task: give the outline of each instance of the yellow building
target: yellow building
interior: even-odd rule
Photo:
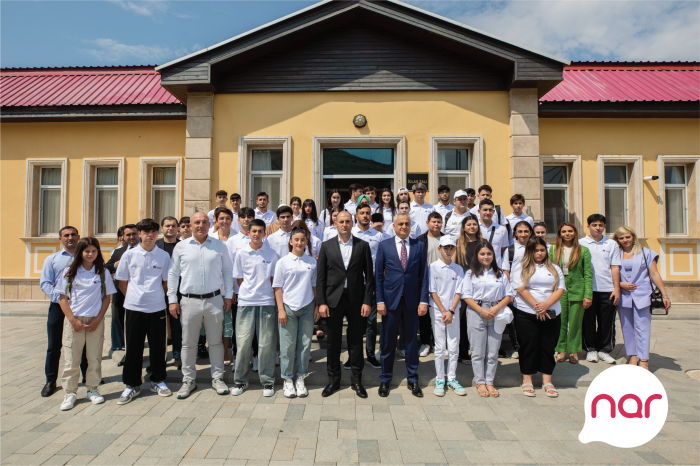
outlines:
[[[0,241],[0,300],[45,300],[37,283],[43,259],[58,250],[57,229],[69,223],[82,233],[99,237],[107,255],[116,244],[116,227],[147,217],[180,216],[211,209],[217,189],[240,193],[246,206],[258,191],[269,192],[272,208],[294,196],[314,199],[320,209],[330,188],[345,192],[352,181],[395,190],[420,178],[428,181],[429,192],[444,183],[454,189],[491,184],[495,201],[509,214],[509,197],[516,192],[526,196],[528,212],[554,229],[560,221],[571,220],[586,234],[586,216],[605,213],[611,226],[630,224],[660,256],[660,269],[674,303],[700,303],[699,255],[700,67],[697,63],[573,63],[498,38],[403,3],[364,1],[324,2],[157,68],[129,67],[40,69],[9,69],[0,71],[2,90],[0,185],[3,217]]]

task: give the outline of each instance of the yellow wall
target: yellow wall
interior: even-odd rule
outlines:
[[[5,123],[1,125],[0,193],[2,205],[2,215],[0,229],[0,277],[25,277],[26,244],[17,238],[24,237],[26,175],[26,158],[68,158],[67,223],[80,229],[82,210],[82,201],[83,158],[125,157],[125,194],[124,217],[127,222],[137,222],[138,218],[140,157],[178,156],[185,157],[185,120],[177,121],[30,123]],[[57,247],[57,243],[41,244],[33,243],[32,256],[37,247]],[[30,264],[30,277],[36,276],[33,256]],[[48,253],[48,250],[40,250],[39,255]],[[115,246],[105,242],[106,248]],[[39,270],[43,260],[39,257]]]

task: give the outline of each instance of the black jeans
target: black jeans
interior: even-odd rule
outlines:
[[[329,309],[329,316],[326,320],[328,333],[327,368],[330,383],[340,382],[341,376],[341,369],[340,358],[342,343],[343,317],[347,316],[347,343],[349,358],[352,370],[351,383],[361,382],[362,372],[364,367],[363,346],[363,337],[366,331],[366,318],[361,316],[361,302],[351,304],[345,292],[337,306]]]
[[[45,363],[45,369],[46,383],[56,383],[58,377],[59,363],[61,355],[63,330],[65,316],[58,303],[51,303],[49,307],[47,322],[47,331],[48,341],[46,358]],[[81,372],[84,379],[88,365],[86,355],[86,350],[84,347],[81,362]]]
[[[584,311],[582,326],[582,337],[583,347],[586,352],[595,351],[610,353],[615,345],[615,324],[617,309],[610,298],[611,292],[593,292],[592,305]]]
[[[559,315],[554,319],[539,320],[536,315],[524,312],[513,307],[515,316],[514,321],[520,344],[519,353],[519,363],[521,374],[532,375],[538,372],[544,374],[551,375],[556,364],[554,353],[561,327],[561,319]]]
[[[432,325],[432,323],[429,312],[423,316],[419,316],[418,321],[421,344],[422,345],[434,346],[434,339]]]
[[[163,382],[166,377],[166,355],[167,335],[165,310],[152,313],[139,312],[126,309],[125,315],[126,359],[123,368],[123,381],[127,386],[137,387],[142,384],[143,355],[146,337],[148,337],[151,372],[150,380],[154,382]]]

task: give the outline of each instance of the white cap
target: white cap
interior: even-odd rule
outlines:
[[[453,198],[455,199],[461,196],[467,196],[467,195],[466,191],[462,190],[457,190],[454,194]]]
[[[402,188],[399,188],[397,193],[404,192],[409,192],[407,188],[403,187],[400,187]]]
[[[511,323],[513,320],[513,313],[510,308],[506,308],[502,310],[498,313],[494,319],[494,330],[499,334],[503,333],[507,324]]]
[[[456,246],[456,244],[454,240],[451,235],[445,235],[441,237],[439,244],[439,246],[443,247],[446,246]]]

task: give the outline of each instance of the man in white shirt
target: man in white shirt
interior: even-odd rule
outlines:
[[[443,221],[443,225],[445,222],[445,217],[447,213],[453,210],[455,206],[449,202],[450,195],[451,191],[450,187],[446,185],[441,185],[438,189],[438,196],[439,202],[434,206],[436,212],[441,214]]]
[[[210,230],[214,230],[213,229],[216,223],[214,216],[216,208],[221,207],[226,209],[227,205],[228,196],[227,191],[223,190],[219,190],[215,193],[215,197],[217,205],[215,208],[208,212],[208,216],[210,224]]]
[[[523,212],[525,204],[525,199],[523,195],[519,194],[514,194],[509,201],[513,212],[509,215],[506,218],[510,227],[510,238],[509,245],[513,245],[516,241],[515,236],[515,231],[514,229],[516,224],[521,221],[527,221],[531,227],[534,227],[534,219]]]
[[[450,235],[456,243],[461,233],[463,219],[471,214],[467,209],[467,204],[468,200],[466,192],[463,190],[459,190],[454,193],[454,198],[455,204],[454,209],[446,214],[444,223],[443,224],[443,233]]]
[[[427,222],[429,214],[435,210],[435,208],[424,200],[426,195],[427,187],[422,183],[417,183],[412,186],[414,196],[414,200],[410,205],[410,215],[413,221],[417,223],[417,231],[416,237],[428,231]]]
[[[231,227],[232,233],[234,234],[240,231],[240,225],[237,220],[238,218],[239,212],[241,208],[241,204],[242,200],[240,194],[234,192],[230,197],[231,210],[233,214],[233,219]]]
[[[376,201],[377,192],[374,186],[369,185],[364,188],[364,193],[369,199],[370,206],[371,210],[371,214],[378,213],[376,212],[381,212],[380,205]]]
[[[278,208],[276,215],[281,228],[269,236],[267,241],[269,245],[277,254],[281,258],[285,256],[289,253],[289,244],[292,228],[293,209],[288,206],[283,206]]]
[[[168,272],[170,265],[170,255],[155,245],[160,228],[159,224],[151,219],[143,219],[136,226],[142,243],[125,252],[119,262],[115,277],[124,296],[125,320],[125,336],[126,352],[123,370],[123,382],[127,386],[118,401],[120,405],[130,403],[134,397],[139,395],[142,382],[142,369],[145,340],[148,337],[151,374],[151,391],[165,397],[173,395],[165,383],[166,375],[166,342],[167,338],[165,293],[167,289]],[[173,302],[177,302],[176,295]]]
[[[349,201],[344,205],[344,209],[348,212],[354,217],[356,210],[357,204],[359,197],[363,195],[364,186],[358,183],[354,183],[349,186],[349,193],[351,197]]]
[[[261,192],[257,194],[256,199],[257,208],[255,210],[255,218],[263,220],[267,227],[274,223],[277,219],[275,213],[267,209],[267,205],[269,204],[269,197],[266,192]]]
[[[488,185],[481,185],[478,190],[478,197],[476,205],[472,208],[470,212],[474,215],[479,217],[480,201],[485,200],[492,200],[492,188]],[[510,225],[506,219],[505,215],[500,207],[494,204],[494,216],[493,221],[497,224],[506,226],[507,224],[506,230],[510,229]]]
[[[579,244],[588,248],[590,252],[593,271],[593,279],[592,283],[593,297],[591,306],[585,310],[582,325],[583,347],[587,354],[586,360],[592,362],[600,360],[609,364],[614,364],[615,360],[609,354],[615,346],[615,323],[620,294],[620,271],[621,261],[617,243],[604,235],[606,224],[606,217],[600,214],[593,214],[588,217],[587,221],[590,234],[579,240]]]
[[[479,222],[483,240],[491,243],[497,256],[497,261],[500,268],[501,264],[502,258],[504,252],[508,246],[508,233],[505,227],[493,221],[493,217],[495,213],[493,201],[485,199],[480,202],[479,207],[480,218]]]

